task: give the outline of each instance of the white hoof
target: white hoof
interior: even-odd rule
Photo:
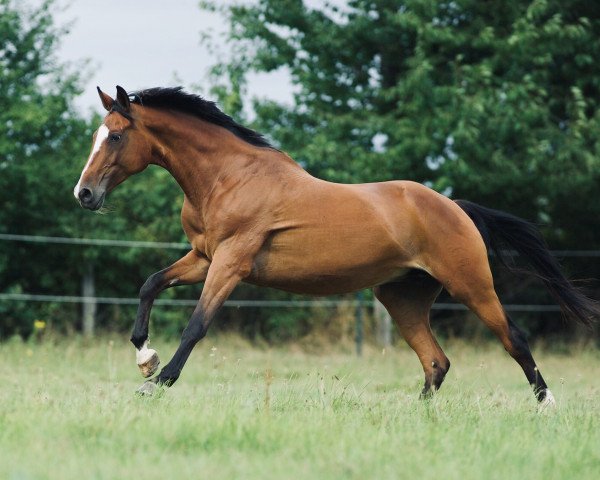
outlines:
[[[554,397],[552,393],[549,389],[546,389],[546,394],[544,399],[539,403],[538,407],[538,411],[541,412],[550,411],[555,409],[556,407],[556,402]]]
[[[148,341],[146,341],[142,347],[136,351],[136,361],[140,370],[142,375],[146,378],[151,376],[157,371],[160,361],[157,352],[153,349],[148,349]]]
[[[153,382],[149,381],[146,381],[143,385],[136,390],[136,394],[140,395],[141,396],[152,396],[156,393],[158,389],[158,385]]]

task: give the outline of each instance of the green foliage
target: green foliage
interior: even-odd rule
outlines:
[[[247,307],[238,310],[231,308],[226,310],[222,321],[223,327],[240,333],[248,338],[257,340],[262,339],[272,343],[276,343],[300,339],[316,328],[323,329],[326,319],[335,314],[335,310],[329,309],[325,312],[310,308],[286,307],[264,307]],[[290,294],[276,290],[242,285],[236,289],[234,296],[235,300],[260,300],[273,301],[306,300],[304,296]]]
[[[92,131],[100,122],[100,117],[84,118],[74,109],[73,100],[80,92],[81,73],[72,65],[59,64],[54,54],[64,31],[53,23],[54,1],[48,1],[33,10],[11,0],[0,0],[0,206],[0,233],[77,237],[180,241],[185,240],[178,220],[182,194],[166,171],[151,168],[112,195],[107,209],[112,215],[94,215],[78,207],[72,193],[90,148]],[[82,275],[90,263],[94,266],[99,296],[136,296],[139,287],[147,275],[171,263],[181,252],[132,249],[114,249],[12,242],[0,242],[0,291],[7,293],[41,293],[78,295]],[[77,306],[3,302],[0,306],[0,339],[13,333],[30,334],[35,319],[43,319],[58,329],[70,331],[78,327],[79,313]],[[116,310],[103,307],[98,317],[110,325]]]
[[[81,155],[83,138],[88,129],[86,123],[76,115],[72,107],[72,100],[78,92],[78,76],[69,66],[56,64],[52,55],[61,32],[53,23],[50,13],[52,2],[44,2],[37,10],[27,10],[11,0],[0,0],[0,124],[0,232],[47,234],[57,230],[56,225],[64,219],[54,213],[64,211],[69,198],[61,188],[67,173],[74,172],[71,161]],[[52,285],[51,271],[57,266],[57,258],[46,254],[43,248],[29,250],[23,245],[2,242],[0,250],[0,285],[3,292],[27,292]],[[24,333],[30,331],[34,319],[41,313],[50,314],[51,307],[27,308],[23,305],[2,305],[2,317],[0,321],[0,338],[13,331]],[[47,269],[39,269],[38,265],[47,265]]]

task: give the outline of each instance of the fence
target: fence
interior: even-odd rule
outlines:
[[[228,307],[304,308],[311,307],[335,308],[342,307],[355,308],[357,351],[360,355],[362,340],[362,324],[363,310],[367,305],[360,291],[353,299],[270,300],[228,300],[223,306]],[[116,239],[96,239],[12,234],[0,233],[0,241],[8,241],[47,244],[58,244],[103,247],[130,248],[143,248],[185,250],[189,249],[190,245],[186,243],[120,240]],[[93,313],[97,304],[123,305],[138,305],[139,298],[101,297],[94,296],[93,284],[86,289],[84,285],[85,295],[66,295],[15,293],[0,293],[0,301],[36,302],[77,303],[84,305],[84,326],[88,315],[87,323],[90,325],[90,311],[92,318],[89,334],[93,333]],[[560,308],[556,305],[534,304],[504,304],[505,310],[511,312],[559,312]],[[600,258],[600,250],[553,250],[553,254],[558,257]],[[375,306],[374,311],[379,313],[380,321],[379,336],[384,344],[389,343],[391,323],[385,312]],[[197,305],[197,299],[156,299],[155,305],[174,307],[188,307]],[[467,310],[462,304],[452,303],[434,303],[432,310]]]

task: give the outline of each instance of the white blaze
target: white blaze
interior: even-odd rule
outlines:
[[[96,155],[99,151],[101,147],[104,142],[108,137],[109,133],[109,129],[106,125],[102,124],[98,129],[94,145],[87,162],[82,172],[79,180],[77,184],[74,189],[74,194],[75,198],[78,198],[80,187],[81,181],[84,175],[87,170],[91,165]]]

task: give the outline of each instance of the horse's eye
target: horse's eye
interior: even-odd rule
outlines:
[[[114,143],[119,142],[121,139],[121,134],[117,133],[114,133],[110,134],[110,141]]]

